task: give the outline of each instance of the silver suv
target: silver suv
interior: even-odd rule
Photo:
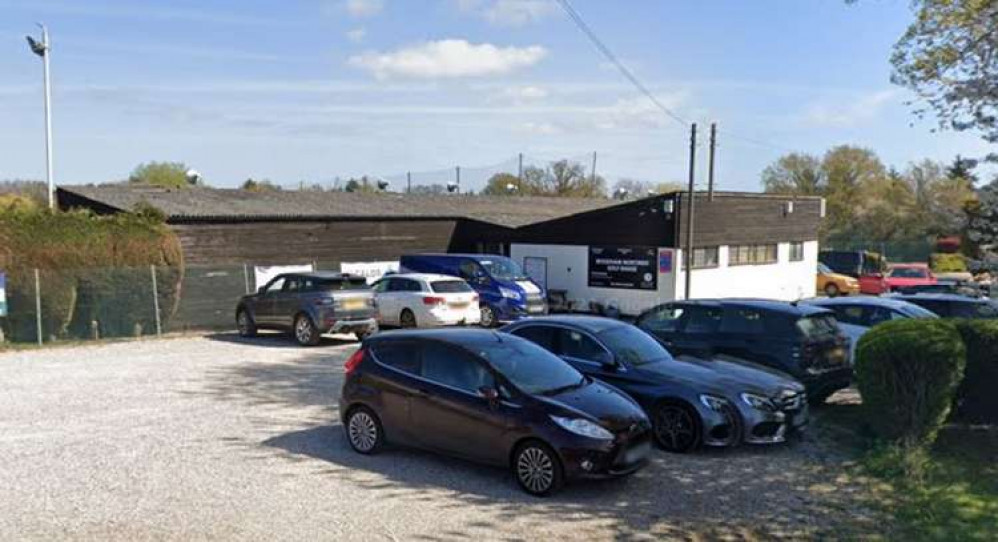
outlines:
[[[236,321],[240,335],[244,337],[254,337],[258,329],[273,329],[289,331],[301,346],[317,346],[323,333],[353,333],[361,340],[378,330],[377,311],[372,291],[363,277],[348,274],[315,272],[278,275],[255,294],[241,297],[236,309]]]

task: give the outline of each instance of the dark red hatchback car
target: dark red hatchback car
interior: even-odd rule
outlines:
[[[373,454],[388,442],[418,447],[487,464],[509,467],[521,487],[529,494],[550,495],[569,479],[628,475],[645,466],[651,446],[650,422],[637,404],[622,392],[585,376],[554,355],[526,339],[482,329],[445,329],[388,332],[369,338],[346,363],[340,409],[347,440],[355,452]]]

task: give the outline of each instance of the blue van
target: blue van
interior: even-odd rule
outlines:
[[[495,326],[500,322],[514,321],[526,316],[547,314],[546,292],[528,277],[514,260],[501,255],[485,254],[414,254],[401,256],[400,272],[431,273],[461,277],[479,294],[481,307],[481,325],[485,327]]]

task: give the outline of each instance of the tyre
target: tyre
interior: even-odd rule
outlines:
[[[837,297],[840,293],[838,286],[834,283],[828,283],[824,289],[826,295],[831,298]]]
[[[356,452],[367,455],[376,453],[384,446],[385,438],[380,421],[375,413],[366,407],[355,407],[347,417],[344,428],[348,442]]]
[[[675,453],[690,453],[700,445],[701,437],[701,423],[698,415],[695,410],[686,405],[677,403],[662,403],[656,407],[652,417],[653,431],[656,443],[667,451]]]
[[[556,453],[547,445],[539,441],[528,441],[518,447],[513,457],[512,467],[514,476],[522,489],[533,496],[548,496],[560,489],[564,483],[564,474],[561,462]]]
[[[238,332],[241,337],[248,338],[255,337],[257,333],[257,328],[252,318],[245,309],[240,309],[237,313],[236,320]]]
[[[487,305],[482,305],[480,308],[480,326],[486,328],[492,328],[497,324],[497,320],[494,309]]]
[[[295,339],[298,344],[302,346],[314,346],[319,344],[321,338],[321,334],[312,321],[310,317],[304,314],[299,314],[295,319],[293,333]]]
[[[409,309],[404,309],[401,313],[399,317],[400,327],[405,328],[418,328],[416,317],[413,312]]]

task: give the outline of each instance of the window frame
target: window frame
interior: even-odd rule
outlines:
[[[793,241],[789,243],[790,248],[789,253],[789,262],[800,262],[805,260],[804,251],[804,241]]]
[[[771,265],[779,263],[778,243],[757,243],[755,244],[729,245],[728,266],[762,265]],[[761,259],[759,254],[763,249],[765,253]],[[742,257],[743,251],[747,255],[747,259]]]
[[[697,247],[693,249],[692,266],[692,270],[705,269],[712,269],[720,267],[720,246],[708,246],[706,247]],[[704,263],[707,259],[707,255],[711,250],[713,254],[713,262]],[[683,258],[682,266],[684,271],[686,270],[686,258]],[[698,263],[698,255],[702,256],[701,258],[702,262]]]

